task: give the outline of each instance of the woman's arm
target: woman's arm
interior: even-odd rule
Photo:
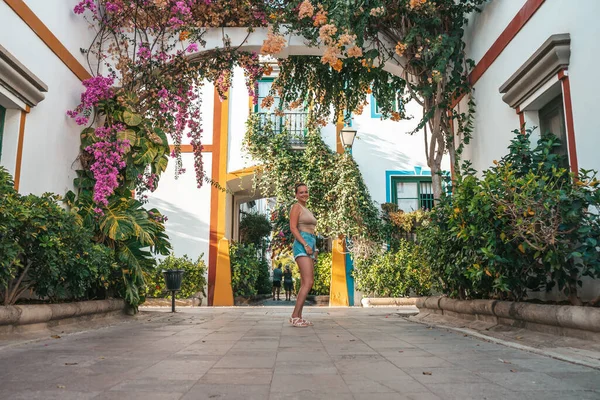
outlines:
[[[307,244],[304,238],[302,237],[298,228],[298,224],[301,208],[299,204],[294,204],[290,212],[290,229],[296,240],[303,245],[308,255],[312,255],[312,249]]]

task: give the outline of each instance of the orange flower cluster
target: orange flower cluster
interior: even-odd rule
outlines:
[[[322,64],[329,64],[333,68],[339,71],[337,68],[342,68],[339,64],[340,60],[339,59],[341,55],[340,50],[337,46],[327,46],[321,60]]]
[[[357,46],[354,46],[349,49],[348,49],[347,53],[348,57],[360,57],[364,54],[363,53],[361,48]]]
[[[313,25],[316,27],[319,26],[326,24],[327,20],[327,11],[323,11],[323,7],[320,3],[318,6],[319,10],[314,17]]]
[[[393,121],[397,121],[396,122],[401,120],[401,117],[399,112],[393,111],[391,114],[391,118],[389,118]]]
[[[402,57],[407,47],[407,45],[401,42],[398,42],[395,48],[395,53]]]
[[[374,8],[370,10],[370,15],[373,16],[379,16],[384,14],[385,12],[385,10],[383,6],[379,6],[381,7]]]
[[[418,8],[425,4],[428,1],[426,0],[410,0],[410,2],[409,4],[412,9]]]
[[[352,43],[356,40],[356,35],[353,35],[346,33],[342,34],[341,34],[338,40],[338,45],[340,46],[344,46],[348,45]]]
[[[273,55],[278,53],[286,46],[286,41],[284,37],[280,35],[276,34],[272,32],[270,27],[265,41],[264,39],[260,52],[263,55]]]
[[[269,95],[264,98],[263,99],[261,103],[261,108],[266,109],[268,109],[273,105],[274,101],[274,97]]]
[[[308,17],[312,17],[314,14],[314,7],[309,0],[304,0],[299,6],[299,18],[302,19]]]
[[[325,45],[329,45],[333,44],[334,40],[334,39],[331,37],[337,33],[337,28],[335,25],[331,24],[327,24],[322,26],[319,30],[319,37]]]

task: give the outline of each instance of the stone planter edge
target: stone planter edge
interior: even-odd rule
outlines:
[[[406,297],[394,298],[390,297],[384,298],[368,298],[366,297],[361,299],[361,303],[362,307],[384,307],[407,306],[416,306],[417,302],[425,298],[419,297]]]
[[[568,334],[574,330],[587,332],[600,333],[600,308],[564,305],[552,305],[502,301],[496,300],[458,300],[440,296],[417,299],[416,305],[420,312],[427,312],[451,316],[469,320],[480,320],[493,322],[497,324],[530,327],[550,327],[554,333],[558,327],[561,335],[572,336]]]
[[[120,299],[110,299],[106,300],[95,300],[69,303],[24,305],[0,306],[0,326],[18,326],[45,323],[53,321],[97,314],[104,314],[119,311],[125,311],[126,307],[124,300]]]

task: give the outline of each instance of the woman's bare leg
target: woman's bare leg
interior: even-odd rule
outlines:
[[[314,279],[314,266],[312,258],[306,256],[302,256],[295,259],[299,267],[301,278],[301,287],[299,291],[298,291],[296,303],[292,314],[292,318],[302,318],[302,312],[305,301],[307,296],[311,289],[313,285]]]

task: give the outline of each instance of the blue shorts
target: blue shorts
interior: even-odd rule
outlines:
[[[300,234],[308,246],[312,249],[313,253],[310,257],[314,259],[314,257],[316,250],[316,235],[307,232],[301,231],[300,230]],[[294,259],[298,257],[305,256],[309,256],[306,251],[306,250],[302,244],[296,240],[295,240],[292,247],[293,251]]]

